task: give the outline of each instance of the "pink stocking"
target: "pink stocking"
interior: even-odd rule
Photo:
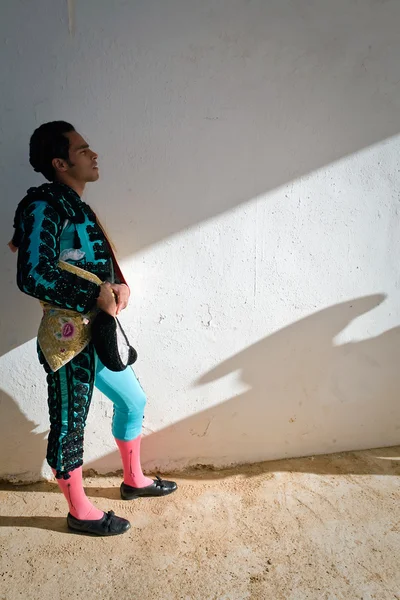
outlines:
[[[80,520],[99,520],[104,516],[104,512],[96,508],[88,499],[83,488],[82,475],[82,467],[79,467],[70,472],[69,471],[70,479],[57,479],[57,482],[67,501],[69,506],[69,511],[71,515]],[[56,474],[56,470],[52,469],[54,475]]]
[[[153,480],[145,476],[142,471],[140,459],[141,434],[139,436],[132,440],[128,441],[124,441],[116,439],[116,442],[120,452],[123,464],[124,478],[124,483],[132,487],[145,487],[153,484]]]

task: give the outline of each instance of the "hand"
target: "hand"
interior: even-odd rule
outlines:
[[[129,300],[130,296],[130,292],[129,287],[125,284],[111,284],[111,287],[116,297],[116,315],[118,315],[121,311],[127,307]]]
[[[97,307],[114,317],[116,316],[117,305],[113,291],[112,286],[108,281],[100,285],[100,293],[97,299]]]

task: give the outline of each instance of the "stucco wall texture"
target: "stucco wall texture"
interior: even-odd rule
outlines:
[[[132,301],[121,320],[140,356],[135,370],[149,398],[144,423],[143,459],[147,469],[170,470],[200,464],[215,466],[391,445],[400,442],[399,294],[400,4],[397,0],[202,0],[85,0],[80,2],[5,0],[0,6],[0,100],[1,252],[2,293],[0,299],[0,478],[27,481],[52,475],[44,463],[48,425],[45,376],[35,357],[35,337],[41,313],[38,302],[20,293],[15,284],[16,259],[5,246],[11,236],[14,209],[28,187],[43,181],[28,164],[28,138],[41,122],[57,119],[70,120],[99,154],[101,181],[88,187],[85,198],[102,218],[118,249],[120,259],[132,290]],[[86,467],[105,473],[121,468],[110,429],[112,406],[99,392],[94,393],[85,442]]]

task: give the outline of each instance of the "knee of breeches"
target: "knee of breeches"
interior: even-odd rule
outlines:
[[[132,397],[131,395],[123,398],[123,402],[116,405],[116,410],[120,410],[122,412],[132,414],[143,414],[147,402],[147,398],[144,392],[142,391],[135,393]]]

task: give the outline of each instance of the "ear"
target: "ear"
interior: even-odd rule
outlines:
[[[67,163],[65,160],[58,158],[54,158],[52,161],[52,165],[55,171],[63,172],[67,171],[68,167]]]

